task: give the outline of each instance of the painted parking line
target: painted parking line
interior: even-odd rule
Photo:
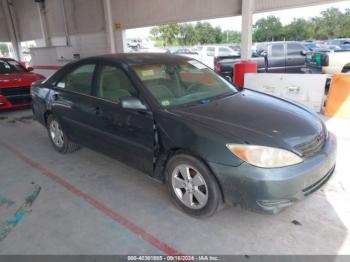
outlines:
[[[177,250],[157,238],[118,213],[112,210],[108,207],[91,196],[84,192],[80,190],[76,187],[67,181],[51,171],[39,163],[29,157],[21,151],[15,147],[1,142],[0,141],[0,145],[6,149],[11,152],[20,159],[29,165],[33,168],[37,170],[43,175],[50,178],[58,184],[77,196],[83,199],[92,206],[102,212],[109,217],[126,228],[133,233],[139,236],[144,240],[158,249],[168,255],[182,255]]]

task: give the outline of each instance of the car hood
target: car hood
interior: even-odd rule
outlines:
[[[249,90],[245,90],[234,95],[213,101],[207,104],[202,104],[191,106],[170,109],[171,113],[183,118],[190,125],[194,123],[201,123],[202,129],[210,129],[218,134],[228,139],[227,143],[242,143],[269,146],[283,148],[300,153],[296,148],[301,145],[305,145],[319,136],[324,133],[324,125],[320,118],[303,107],[287,101],[264,94]]]
[[[29,86],[33,83],[32,82],[45,79],[45,77],[41,75],[29,72],[26,72],[22,73],[18,73],[0,74],[0,88],[15,87]]]

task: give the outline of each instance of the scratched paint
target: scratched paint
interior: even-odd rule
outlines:
[[[15,202],[8,199],[4,196],[0,194],[0,207],[3,206],[9,207],[13,205]]]
[[[4,222],[0,222],[0,241],[1,241],[6,238],[13,228],[16,226],[28,216],[31,211],[31,208],[34,202],[37,198],[41,190],[41,187],[36,185],[32,193],[26,197],[24,204],[19,208],[17,210],[14,214],[8,217]],[[2,199],[8,201],[4,203],[6,204],[14,202],[9,200],[8,200],[0,195],[0,204]]]

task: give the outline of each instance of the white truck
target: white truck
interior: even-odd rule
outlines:
[[[327,52],[319,52],[321,51],[310,52],[306,54],[306,65],[307,67],[305,71],[308,73],[320,73],[332,75],[336,73],[350,73],[350,51],[340,50],[339,51]]]
[[[224,46],[221,46],[210,45],[206,46],[203,46],[196,49],[200,49],[199,56],[199,60],[204,64],[213,69],[214,69],[214,59],[215,57],[224,56],[235,56],[239,57],[239,52],[235,51],[228,47]]]

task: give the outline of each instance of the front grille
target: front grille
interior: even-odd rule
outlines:
[[[25,86],[27,87],[22,87],[4,88],[0,88],[0,94],[6,97],[10,96],[23,95],[30,95],[30,86]]]
[[[319,152],[323,147],[325,143],[325,135],[323,131],[321,133],[310,140],[306,142],[300,144],[296,146],[295,147],[296,150],[301,153],[303,157],[309,157],[313,156]]]
[[[0,94],[4,96],[7,100],[13,104],[26,104],[31,103],[30,86],[27,86],[23,87],[4,88],[0,88]]]

